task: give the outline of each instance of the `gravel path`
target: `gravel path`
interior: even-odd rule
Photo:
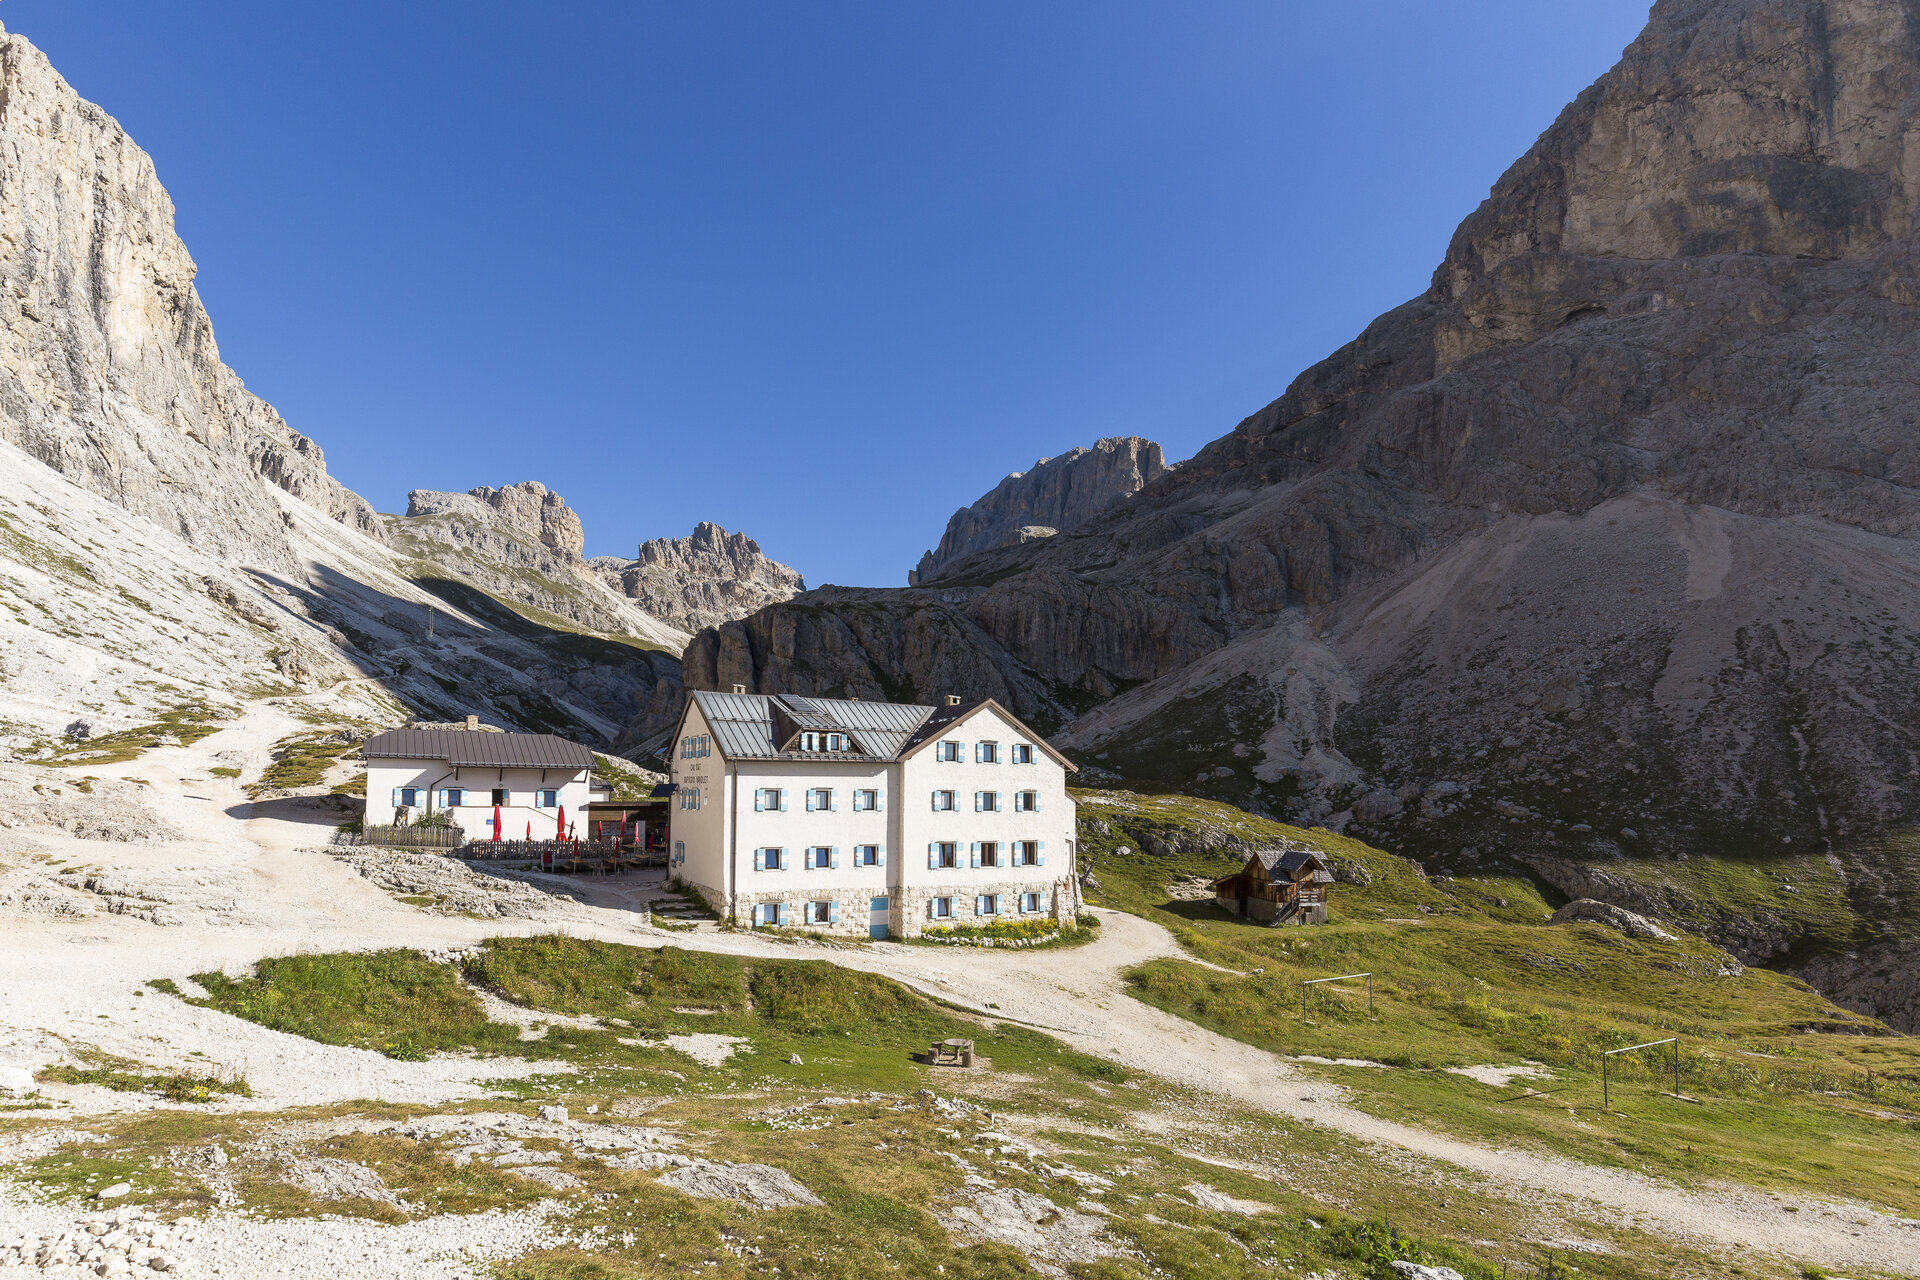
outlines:
[[[1166,931],[1137,917],[1104,911],[1101,939],[1081,948],[1054,950],[943,949],[884,943],[816,952],[745,935],[663,932],[625,908],[633,890],[612,884],[583,903],[556,899],[547,918],[475,920],[425,913],[402,904],[322,848],[333,816],[291,800],[251,805],[236,782],[210,776],[214,764],[246,759],[245,776],[256,776],[273,741],[303,726],[289,711],[267,706],[193,747],[157,749],[126,765],[92,768],[97,775],[148,779],[154,810],[187,840],[106,845],[47,828],[32,828],[33,844],[71,862],[122,871],[148,885],[218,883],[245,904],[241,912],[189,914],[170,927],[126,915],[6,916],[11,978],[0,986],[0,1061],[41,1065],[66,1039],[170,1069],[224,1070],[247,1077],[257,1096],[232,1105],[264,1109],[365,1099],[430,1103],[481,1095],[485,1080],[542,1068],[516,1060],[404,1062],[282,1035],[142,989],[146,981],[218,968],[237,974],[265,955],[396,946],[454,950],[489,936],[554,930],[645,945],[664,943],[753,956],[829,955],[835,962],[889,976],[941,999],[1048,1030],[1075,1047],[1260,1110],[1314,1122],[1368,1143],[1484,1178],[1493,1191],[1718,1250],[1755,1250],[1823,1265],[1920,1275],[1920,1227],[1863,1206],[1731,1188],[1688,1190],[1654,1177],[1467,1142],[1368,1115],[1345,1102],[1341,1090],[1276,1057],[1143,1005],[1125,993],[1120,974],[1155,957],[1184,957]],[[255,1222],[233,1227],[237,1260],[256,1246],[287,1264],[263,1240],[297,1241],[323,1225]],[[85,1087],[55,1087],[81,1113],[152,1105],[139,1097]],[[436,1228],[424,1223],[403,1229],[352,1224],[370,1242],[417,1228],[423,1246]],[[0,1217],[26,1211],[17,1199],[0,1203]],[[209,1242],[229,1238],[209,1226]]]

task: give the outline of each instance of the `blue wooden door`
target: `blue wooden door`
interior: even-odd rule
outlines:
[[[870,937],[878,941],[889,937],[889,899],[885,897],[875,897],[870,900]]]

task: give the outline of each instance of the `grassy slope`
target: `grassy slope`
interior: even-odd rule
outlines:
[[[1168,924],[1196,956],[1249,975],[1233,976],[1179,961],[1155,962],[1131,975],[1136,995],[1164,1009],[1279,1053],[1388,1062],[1392,1068],[1322,1066],[1372,1112],[1476,1137],[1558,1151],[1598,1163],[1856,1196],[1912,1213],[1920,1209],[1920,1044],[1832,1006],[1799,981],[1763,969],[1730,974],[1718,950],[1690,936],[1672,943],[1635,940],[1597,925],[1549,926],[1549,905],[1532,882],[1502,877],[1427,881],[1411,863],[1321,830],[1301,831],[1201,799],[1082,792],[1082,861],[1098,880],[1090,898]],[[1295,839],[1366,870],[1373,883],[1333,885],[1331,923],[1325,927],[1276,929],[1237,921],[1208,902],[1176,901],[1167,886],[1230,871],[1242,858],[1224,851],[1153,856],[1140,849],[1179,843]],[[1599,1050],[1681,1035],[1684,1102],[1658,1093],[1667,1077],[1656,1052],[1617,1057],[1614,1108],[1600,1107]],[[1497,1088],[1445,1071],[1445,1067],[1542,1063],[1553,1076]],[[1366,1014],[1364,986],[1315,988],[1309,1017],[1301,1014],[1302,979],[1366,970],[1376,972],[1376,1016]],[[1531,1086],[1547,1096],[1519,1098]]]
[[[1487,1230],[1471,1191],[1460,1195],[1461,1223],[1440,1229],[1415,1198],[1382,1197],[1398,1224],[1424,1219],[1423,1238],[1188,1155],[1127,1128],[1133,1111],[1162,1102],[1153,1084],[1021,1027],[983,1024],[884,979],[816,961],[750,960],[665,947],[656,951],[552,936],[494,940],[458,974],[406,950],[265,960],[247,980],[201,975],[210,1007],[329,1043],[361,1045],[408,1057],[434,1049],[565,1059],[578,1074],[502,1084],[504,1092],[529,1100],[563,1095],[574,1111],[635,1114],[684,1134],[697,1155],[784,1166],[827,1202],[824,1208],[768,1212],[686,1197],[640,1175],[566,1158],[561,1166],[588,1184],[569,1193],[571,1228],[604,1227],[603,1247],[553,1249],[500,1266],[510,1280],[668,1275],[696,1268],[710,1276],[1001,1278],[1033,1274],[1016,1252],[995,1244],[956,1247],[931,1212],[965,1194],[959,1153],[1003,1187],[1105,1205],[1124,1255],[1074,1267],[1083,1280],[1175,1275],[1205,1280],[1339,1268],[1342,1274],[1396,1280],[1389,1257],[1444,1262],[1479,1280],[1501,1273],[1480,1247],[1449,1243]],[[231,1149],[303,1115],[160,1113],[114,1120],[109,1141],[68,1145],[34,1163],[31,1175],[55,1194],[82,1194],[105,1179],[133,1181],[132,1201],[204,1208],[211,1192],[168,1155],[186,1145],[220,1141]],[[398,1138],[355,1133],[316,1141],[315,1153],[369,1164],[419,1215],[525,1204],[553,1193],[485,1166],[455,1169],[442,1152]],[[993,1158],[972,1136],[1018,1114],[1047,1120],[1059,1163],[1115,1177],[1112,1190],[1069,1187],[1020,1156]],[[529,1007],[603,1019],[605,1030],[556,1029],[534,1042],[486,1019],[461,977]],[[241,1178],[244,1202],[262,1215],[343,1212],[398,1221],[392,1207],[364,1202],[315,1202],[263,1171]],[[930,1040],[959,1033],[974,1039],[991,1070],[967,1073],[923,1067],[912,1058]],[[741,1036],[748,1042],[720,1067],[707,1067],[649,1040],[684,1031]],[[1263,1144],[1299,1162],[1328,1155],[1334,1144],[1312,1130],[1264,1120]],[[1198,1209],[1184,1189],[1194,1181],[1273,1208],[1254,1217]],[[943,1113],[923,1085],[950,1096],[984,1086],[994,1112]],[[1598,1258],[1585,1274],[1631,1279],[1655,1274],[1626,1257]],[[427,1109],[374,1104],[317,1111],[403,1118]]]

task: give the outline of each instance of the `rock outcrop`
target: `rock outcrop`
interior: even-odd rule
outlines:
[[[1550,920],[1552,924],[1577,923],[1594,923],[1606,926],[1633,937],[1650,940],[1675,941],[1676,936],[1645,916],[1610,903],[1583,898],[1565,904],[1554,913]]]
[[[462,493],[412,490],[406,516],[385,518],[391,545],[421,564],[423,573],[439,573],[547,617],[588,630],[631,637],[678,652],[688,639],[687,631],[653,616],[606,582],[583,560],[584,532],[580,519],[560,495],[532,480],[499,488],[481,487]]]
[[[0,623],[0,750],[83,761],[91,750],[135,749],[232,717],[246,700],[301,693],[303,716],[333,712],[356,724],[483,714],[489,721],[610,745],[655,702],[679,703],[679,665],[671,653],[633,645],[630,630],[604,639],[507,607],[468,580],[389,547],[382,519],[327,474],[319,450],[249,392],[220,359],[209,319],[194,289],[194,264],[174,231],[173,207],[148,158],[103,110],[79,98],[26,39],[0,31],[0,414]],[[579,557],[578,535],[540,491],[491,491],[475,504],[547,555]],[[640,613],[580,567],[575,580],[620,614]],[[63,734],[84,721],[87,739]]]
[[[1909,7],[1889,0],[1662,0],[1619,64],[1576,99],[1460,227],[1425,293],[1387,314],[1177,471],[1069,535],[974,554],[951,589],[816,592],[699,636],[685,656],[690,684],[866,695],[955,689],[1002,698],[1101,767],[1352,830],[1447,866],[1515,850],[1574,860],[1823,849],[1857,886],[1886,867],[1878,835],[1920,822],[1910,729],[1894,709],[1920,701],[1920,437],[1907,387],[1920,379],[1920,167],[1920,43]],[[1857,897],[1852,906],[1896,932],[1914,927],[1883,901]]]
[[[744,617],[769,604],[786,601],[806,588],[799,572],[766,557],[752,537],[728,531],[710,522],[700,522],[688,538],[654,539],[639,544],[634,561],[602,556],[590,562],[601,578],[649,614],[690,632]]]
[[[328,476],[319,447],[292,429],[221,362],[210,322],[194,287],[196,266],[175,232],[173,207],[148,157],[107,113],[78,97],[30,42],[0,30],[0,259],[0,437],[87,489],[175,533],[196,549],[236,564],[283,570],[294,563],[279,510],[257,496],[262,479],[352,528],[377,539],[381,527],[369,505]]]
[[[983,498],[952,515],[937,549],[926,552],[909,576],[910,585],[924,585],[951,574],[954,564],[975,553],[1024,544],[1073,530],[1125,501],[1168,471],[1160,445],[1140,437],[1114,437],[1099,440],[1090,448],[1077,447],[1057,457],[1039,459],[1029,471],[1011,473]]]

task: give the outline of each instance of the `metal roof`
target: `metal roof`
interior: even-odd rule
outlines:
[[[593,768],[594,756],[589,748],[553,735],[504,733],[463,730],[432,730],[400,729],[369,737],[362,746],[363,755],[368,758],[445,760],[451,767],[515,767],[576,770]]]
[[[781,695],[747,695],[692,690],[692,696],[723,755],[731,759],[802,758],[829,761],[894,760],[908,743],[911,733],[934,712],[929,706]],[[860,751],[826,753],[781,752],[776,738],[775,715],[788,724],[806,729],[846,732]]]

